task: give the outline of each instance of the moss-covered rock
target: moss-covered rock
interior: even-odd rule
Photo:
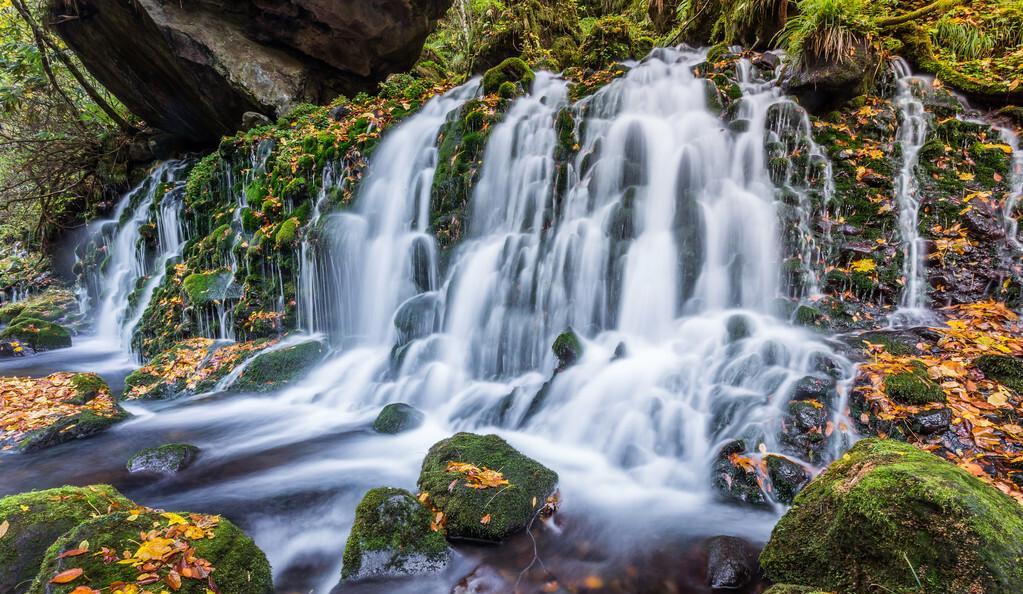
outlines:
[[[273,588],[270,567],[263,552],[241,530],[224,518],[219,518],[210,526],[210,517],[203,517],[200,523],[209,525],[194,534],[178,534],[171,529],[176,516],[188,525],[198,527],[199,521],[189,514],[162,514],[155,512],[139,513],[134,511],[112,513],[85,522],[65,533],[48,548],[28,594],[68,594],[79,586],[86,585],[101,591],[119,582],[135,583],[141,570],[131,564],[106,561],[103,555],[89,554],[61,557],[65,551],[78,548],[83,541],[88,541],[90,551],[102,551],[105,547],[120,557],[125,551],[140,561],[147,551],[155,553],[156,562],[176,557],[169,551],[178,543],[192,547],[196,558],[208,561],[212,570],[209,576],[220,592],[236,594],[272,594]],[[175,591],[184,594],[205,594],[210,588],[210,579],[191,578],[181,575],[181,587]],[[83,569],[82,576],[66,584],[53,584],[49,581],[57,574],[74,569]],[[159,566],[151,571],[164,580],[170,569],[164,564],[150,562]],[[155,536],[140,543],[140,534],[148,534],[156,530]]]
[[[985,355],[975,360],[975,365],[984,373],[987,378],[995,380],[1023,395],[1023,358],[1000,355]]]
[[[387,577],[428,574],[443,570],[451,556],[443,535],[432,528],[432,513],[407,491],[393,488],[376,488],[367,492],[357,507],[353,526],[345,547],[343,558],[342,579],[355,581],[371,577]]]
[[[888,592],[937,594],[1014,593],[1023,581],[1023,509],[1014,500],[953,465],[912,446],[896,441],[869,439],[860,442],[797,495],[793,508],[780,520],[762,554],[761,563],[769,579],[778,582],[804,584],[850,593]]]
[[[418,483],[419,490],[425,494],[430,506],[443,513],[448,538],[488,541],[499,541],[510,535],[525,529],[546,504],[548,497],[553,495],[559,476],[538,462],[520,453],[495,434],[483,436],[469,433],[459,433],[432,446],[424,460]],[[508,483],[484,488],[473,488],[469,486],[467,474],[458,470],[458,464],[470,464],[481,471],[488,470],[498,471]]]
[[[513,57],[505,60],[485,73],[483,77],[483,93],[498,93],[504,83],[512,83],[517,86],[523,91],[528,91],[535,77],[533,70],[522,59]]]
[[[184,278],[182,286],[191,304],[201,306],[217,301],[223,301],[226,296],[228,288],[232,280],[232,275],[226,271],[203,273],[193,273]]]
[[[293,346],[272,350],[257,356],[245,369],[237,381],[230,386],[231,391],[265,392],[274,390],[304,377],[310,369],[320,362],[327,352],[325,346],[320,341],[308,341]]]
[[[38,570],[48,547],[59,537],[79,524],[99,515],[135,508],[135,504],[124,497],[112,487],[105,485],[96,485],[85,487],[64,487],[18,494],[0,498],[0,526],[5,526],[4,534],[0,539],[0,591],[9,594],[22,594],[27,591]]]
[[[925,368],[921,365],[917,365],[912,371],[890,375],[885,378],[884,386],[887,396],[899,404],[914,405],[921,405],[936,402],[946,402],[946,396],[940,386],[929,378]]]
[[[585,39],[581,48],[582,60],[582,65],[594,69],[601,69],[607,67],[614,62],[626,59],[639,57],[634,42],[630,24],[628,20],[620,16],[609,16],[596,20]]]
[[[581,341],[577,334],[571,328],[560,334],[555,340],[552,345],[552,350],[558,362],[558,371],[563,370],[575,364],[581,357],[583,353],[583,346]]]
[[[128,461],[126,465],[127,470],[132,473],[143,473],[174,474],[183,470],[192,464],[196,459],[200,451],[198,447],[188,444],[166,444],[157,447],[144,449],[134,454]]]
[[[415,429],[422,425],[425,419],[424,413],[405,403],[392,403],[383,408],[373,423],[373,428],[376,432],[386,434],[396,434]]]
[[[0,333],[0,338],[12,338],[23,342],[35,350],[51,350],[70,347],[72,343],[70,332],[65,328],[57,324],[38,319],[19,316],[14,323]]]

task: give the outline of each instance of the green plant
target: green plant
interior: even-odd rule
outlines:
[[[932,34],[932,38],[935,44],[948,50],[959,60],[975,60],[990,56],[995,46],[995,40],[985,32],[970,23],[957,20],[946,14],[938,21]]]
[[[787,21],[778,38],[780,44],[798,64],[808,64],[824,62],[843,63],[848,61],[855,48],[869,40],[876,28],[866,0],[800,0],[797,5],[798,13]]]

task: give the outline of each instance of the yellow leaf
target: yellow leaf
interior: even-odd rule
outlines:
[[[962,172],[958,174],[958,178],[962,181],[970,181],[974,180],[975,176],[973,173],[966,172]]]
[[[172,513],[164,513],[160,515],[169,520],[169,525],[183,525],[189,523],[183,517],[178,514]]]
[[[870,258],[863,259],[852,262],[851,266],[851,270],[855,272],[868,273],[874,271],[876,268],[876,263]]]
[[[1012,147],[1006,144],[990,143],[984,143],[980,146],[985,149],[1000,150],[1006,154],[1011,155],[1013,151]]]

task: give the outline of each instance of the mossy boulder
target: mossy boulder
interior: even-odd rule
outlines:
[[[166,444],[157,447],[144,449],[133,455],[128,461],[126,465],[127,470],[132,473],[153,473],[169,475],[182,471],[193,463],[197,458],[200,451],[198,447],[188,444]]]
[[[607,67],[614,62],[626,59],[639,57],[639,49],[634,41],[629,21],[623,17],[615,15],[599,19],[593,25],[585,39],[581,48],[582,60],[582,65],[599,70]]]
[[[405,403],[392,403],[383,408],[373,423],[374,431],[385,434],[396,434],[412,430],[421,426],[425,418],[424,413]]]
[[[217,301],[223,301],[227,294],[227,290],[231,283],[232,279],[231,273],[227,271],[219,271],[206,273],[193,273],[184,278],[182,286],[191,304],[201,306]]]
[[[135,508],[135,504],[108,485],[96,485],[85,487],[64,487],[18,494],[0,498],[0,526],[7,526],[0,538],[0,591],[9,594],[21,594],[27,591],[38,570],[48,547],[59,537],[79,524],[98,515]]]
[[[1000,355],[985,355],[975,360],[975,365],[984,373],[987,378],[992,379],[1019,393],[1023,394],[1023,358]]]
[[[89,554],[61,557],[65,551],[78,548],[81,542],[88,541],[90,551],[101,551],[106,547],[120,556],[126,551],[131,555],[140,549],[140,535],[153,530],[159,531],[158,538],[165,538],[172,521],[167,517],[176,515],[188,523],[196,521],[188,514],[163,514],[155,512],[138,513],[134,511],[112,513],[81,523],[56,540],[47,550],[28,594],[70,594],[76,587],[85,585],[103,591],[117,582],[134,583],[141,570],[132,565],[105,561],[103,555]],[[225,518],[220,518],[216,525],[206,529],[202,538],[192,538],[182,535],[170,540],[192,546],[195,557],[208,561],[213,568],[208,579],[199,579],[182,576],[180,588],[175,591],[181,594],[205,594],[210,588],[210,577],[219,592],[237,594],[273,594],[273,588],[270,566],[263,552],[238,528]],[[56,574],[75,569],[83,569],[82,576],[69,583],[58,585],[49,582]],[[162,564],[151,572],[163,578],[170,570]]]
[[[451,556],[443,534],[432,529],[432,512],[426,508],[408,491],[387,487],[372,489],[366,493],[356,509],[354,524],[346,544],[343,557],[342,579],[355,581],[371,577],[387,577],[430,574],[443,570]]]
[[[520,453],[495,434],[484,436],[462,432],[433,445],[424,460],[418,483],[419,490],[425,493],[431,506],[444,514],[446,533],[449,538],[495,542],[526,528],[554,493],[559,475],[538,462]],[[482,471],[488,470],[497,471],[508,483],[482,488],[473,488],[466,473],[455,469],[459,466],[451,463],[469,464]]]
[[[522,59],[513,57],[505,60],[485,73],[483,79],[483,93],[498,93],[504,83],[513,83],[522,91],[528,91],[535,77],[533,70]]]
[[[922,365],[918,365],[908,372],[889,375],[885,378],[884,385],[887,396],[897,403],[907,405],[922,405],[937,402],[946,402],[946,397],[940,386],[929,378],[925,369]]]
[[[552,350],[558,362],[558,371],[563,370],[573,365],[581,358],[584,349],[581,340],[578,336],[571,328],[560,334],[555,340],[552,345]]]
[[[792,507],[775,528],[760,560],[768,578],[775,582],[808,585],[847,593],[962,594],[977,592],[1010,594],[1023,584],[1023,509],[1014,500],[946,461],[909,445],[892,440],[864,439],[799,493]]]
[[[16,339],[26,344],[35,350],[52,350],[70,347],[72,343],[70,333],[66,328],[54,323],[34,318],[27,318],[19,316],[14,323],[0,333],[0,338],[11,338]]]
[[[266,392],[274,390],[302,378],[326,356],[326,348],[320,341],[308,341],[296,345],[266,352],[256,357],[229,388],[233,391]]]

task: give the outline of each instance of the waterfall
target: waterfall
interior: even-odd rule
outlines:
[[[632,482],[710,497],[708,478],[717,449],[728,440],[744,439],[750,451],[795,453],[778,437],[795,383],[806,376],[850,378],[852,365],[816,336],[775,317],[777,300],[787,296],[780,269],[789,249],[802,254],[806,246],[783,246],[779,220],[780,192],[768,170],[765,146],[771,139],[809,137],[809,121],[744,61],[744,98],[732,114],[749,125],[729,126],[707,105],[707,85],[691,71],[705,56],[692,50],[661,49],[593,96],[570,106],[566,81],[558,76],[539,72],[530,92],[513,103],[488,138],[480,178],[471,198],[468,234],[440,270],[422,207],[433,175],[434,138],[446,115],[472,93],[464,88],[439,99],[389,133],[373,155],[354,210],[325,216],[315,240],[317,254],[303,259],[302,299],[311,328],[329,333],[342,349],[301,383],[281,394],[284,402],[355,411],[373,410],[387,402],[406,402],[424,410],[451,430],[493,428],[567,451],[595,454]],[[821,150],[812,145],[818,174],[787,173],[782,181],[802,192],[806,208],[813,192],[828,196],[830,169]],[[550,346],[558,334],[571,327],[582,339],[586,353],[576,365],[556,373]],[[570,108],[580,140],[578,153],[559,168],[555,121]],[[569,463],[565,483],[581,475],[601,480]],[[789,117],[768,117],[784,105]],[[559,192],[558,172],[567,178]],[[832,412],[839,421],[843,403]]]
[[[100,230],[96,239],[105,258],[99,269],[99,278],[91,281],[98,289],[99,299],[95,306],[97,337],[107,343],[117,345],[124,352],[131,352],[134,331],[156,288],[163,279],[167,263],[179,254],[186,238],[181,216],[183,187],[190,164],[185,161],[168,161],[157,166],[142,183],[122,198],[111,220],[99,222],[96,227]],[[147,246],[147,241],[155,241],[155,246]]]
[[[1019,223],[1015,213],[1020,201],[1023,197],[1023,149],[1019,135],[1009,128],[999,128],[1003,140],[1012,148],[1012,154],[1011,187],[1007,198],[1003,206],[1003,213],[1005,225],[1006,236],[1011,244],[1018,250],[1023,251],[1023,245],[1019,238]]]
[[[913,318],[926,311],[927,305],[926,253],[925,242],[919,231],[919,214],[920,206],[919,185],[916,177],[919,152],[926,140],[929,127],[929,119],[922,102],[915,93],[926,80],[913,74],[908,64],[900,58],[893,61],[893,66],[897,80],[897,93],[895,102],[899,112],[900,126],[897,138],[902,150],[902,164],[895,181],[895,198],[898,211],[899,228],[903,246],[903,274],[905,284],[900,304],[900,314]]]

